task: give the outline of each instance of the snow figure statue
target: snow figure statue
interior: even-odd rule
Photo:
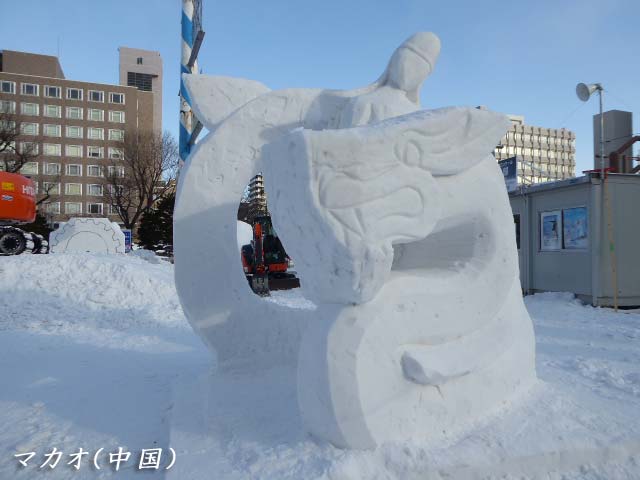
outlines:
[[[440,42],[433,33],[417,33],[397,48],[381,78],[366,88],[348,91],[297,89],[273,91],[254,81],[221,77],[184,75],[196,115],[211,132],[195,147],[181,175],[175,213],[175,265],[177,290],[190,323],[214,350],[221,368],[250,371],[286,364],[296,367],[298,403],[303,424],[309,432],[342,448],[371,448],[383,442],[439,436],[462,430],[502,406],[535,381],[533,326],[522,301],[512,215],[501,171],[491,152],[510,125],[505,115],[474,108],[419,109],[419,91],[440,53]],[[299,310],[253,296],[241,271],[236,239],[237,204],[249,180],[256,172],[263,172],[274,226],[297,267],[304,296],[318,305],[315,310]]]

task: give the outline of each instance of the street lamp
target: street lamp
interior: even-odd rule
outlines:
[[[616,258],[614,245],[613,228],[612,222],[613,218],[611,207],[607,193],[607,181],[605,173],[604,144],[603,88],[600,83],[589,84],[579,83],[576,87],[576,93],[579,99],[584,102],[588,101],[592,94],[597,91],[599,95],[600,125],[600,161],[601,171],[600,176],[602,184],[602,194],[601,211],[602,213],[606,205],[607,211],[607,226],[609,246],[612,280],[614,308],[617,313],[618,307],[618,298]],[[604,241],[604,233],[601,228],[600,235]],[[605,215],[601,213],[602,219]]]
[[[599,96],[600,130],[600,156],[601,176],[604,177],[605,168],[604,151],[604,128],[603,105],[603,86],[599,83],[590,84],[580,83],[576,87],[576,93],[579,99],[584,102],[588,101],[594,92],[598,90]]]

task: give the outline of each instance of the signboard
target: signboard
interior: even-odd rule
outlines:
[[[555,211],[543,212],[540,213],[540,250],[545,251],[549,251],[560,250],[562,247],[562,218],[560,209]]]
[[[507,191],[512,191],[516,189],[518,184],[517,179],[517,157],[512,157],[498,162],[503,174]]]
[[[128,229],[122,229],[122,231],[125,237],[125,253],[127,253],[131,252],[132,248],[132,231]]]
[[[564,248],[569,249],[587,249],[589,244],[588,241],[588,222],[587,207],[576,207],[563,210],[563,224]]]

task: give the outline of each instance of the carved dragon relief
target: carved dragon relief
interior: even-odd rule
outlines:
[[[411,36],[394,53],[380,80],[365,88],[348,91],[294,89],[272,92],[257,82],[220,77],[188,76],[185,80],[198,115],[210,132],[193,153],[180,181],[175,217],[176,285],[190,323],[215,350],[222,365],[235,363],[237,368],[266,368],[281,363],[297,364],[298,404],[308,431],[341,447],[368,448],[385,441],[458,429],[500,405],[535,379],[533,331],[520,295],[517,258],[509,203],[500,171],[490,153],[510,125],[505,116],[472,108],[449,108],[419,112],[419,90],[432,71],[440,49],[439,39],[429,32]],[[304,294],[318,305],[314,312],[292,310],[252,298],[239,270],[235,242],[235,211],[240,194],[253,174],[263,171],[274,224],[300,274]],[[229,271],[230,280],[219,291],[203,294],[197,286],[212,283],[219,271]],[[207,235],[188,234],[203,224],[209,225]],[[208,254],[208,245],[214,237],[221,247]],[[260,312],[260,323],[251,312]]]

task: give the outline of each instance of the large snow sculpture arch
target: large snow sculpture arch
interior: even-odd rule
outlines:
[[[214,349],[221,364],[254,369],[286,362],[297,366],[298,401],[302,418],[310,432],[341,447],[368,448],[384,441],[428,435],[435,436],[461,428],[496,408],[535,379],[533,330],[520,294],[517,257],[510,207],[499,168],[490,153],[510,124],[504,115],[468,107],[419,112],[418,93],[425,78],[431,73],[440,49],[439,39],[428,32],[409,37],[394,53],[383,76],[371,86],[351,91],[292,89],[272,92],[256,82],[218,77],[184,76],[197,113],[211,133],[197,146],[181,176],[175,215],[176,285],[190,323]],[[266,304],[250,294],[240,269],[235,237],[237,198],[256,171],[264,171],[274,224],[296,262],[305,295],[318,305],[315,311],[302,311]]]

